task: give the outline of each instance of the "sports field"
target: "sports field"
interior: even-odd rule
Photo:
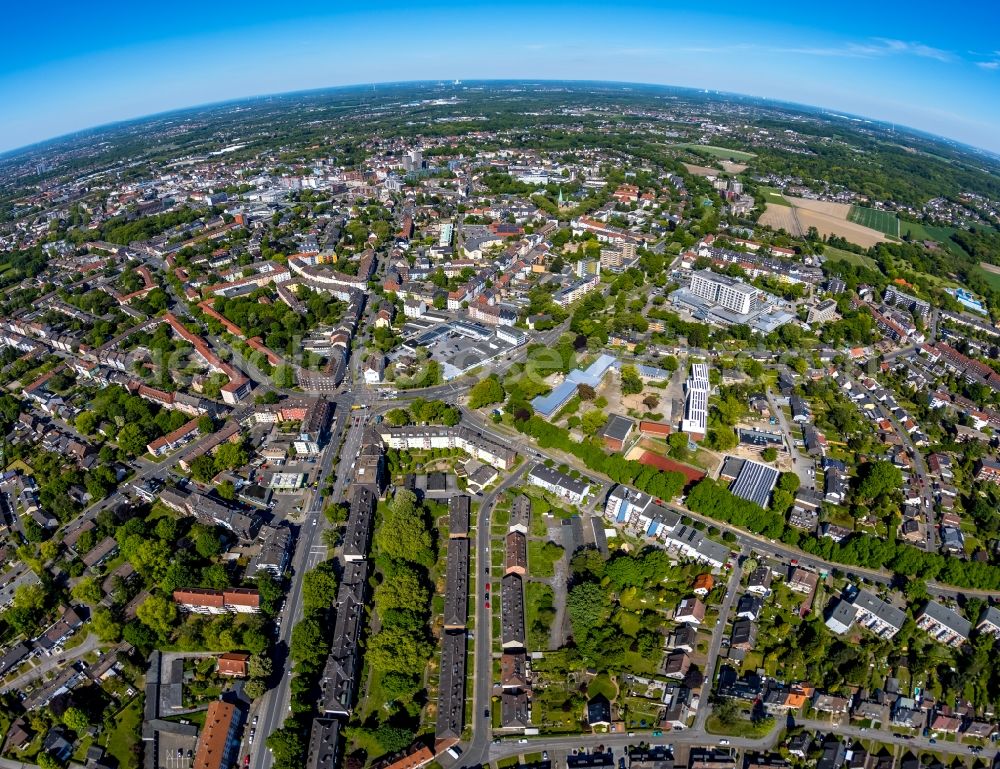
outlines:
[[[720,159],[725,159],[737,161],[747,161],[757,156],[753,153],[710,145],[706,145],[691,143],[673,145],[676,147],[698,151]]]
[[[857,206],[852,206],[848,218],[851,221],[893,237],[899,237],[899,219],[895,214],[874,209]]]
[[[758,188],[760,193],[763,195],[767,203],[776,205],[791,206],[790,202],[786,200],[781,191],[773,187],[762,186]]]

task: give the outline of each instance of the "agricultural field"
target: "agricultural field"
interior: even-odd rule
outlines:
[[[720,175],[720,171],[718,169],[684,162],[682,164],[689,173],[696,176],[709,177],[716,177]]]
[[[898,217],[894,213],[858,206],[852,206],[847,219],[861,225],[878,231],[895,238],[899,236],[900,224]]]
[[[788,205],[768,204],[764,213],[759,220],[761,224],[777,229],[783,229],[792,236],[804,237],[812,226],[823,236],[836,235],[863,247],[867,248],[887,239],[882,232],[847,219],[852,207],[848,204],[787,196],[783,196]]]

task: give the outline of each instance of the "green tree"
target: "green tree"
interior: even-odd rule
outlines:
[[[642,390],[643,386],[641,378],[636,367],[632,365],[625,365],[621,367],[621,390],[623,395],[639,394]]]
[[[103,597],[103,593],[100,583],[96,577],[84,577],[72,588],[71,593],[74,599],[79,602],[87,604],[92,607],[100,603]]]
[[[117,442],[120,449],[129,455],[136,456],[143,454],[146,450],[146,446],[148,439],[141,427],[134,423],[127,423],[119,432],[117,438]]]
[[[889,461],[879,460],[865,466],[862,478],[858,488],[858,496],[861,501],[872,501],[880,496],[890,494],[902,488],[902,472]]]
[[[293,628],[289,652],[293,661],[302,663],[311,668],[318,668],[326,656],[329,645],[322,627],[318,618],[314,616],[306,616]]]
[[[98,607],[93,610],[91,620],[91,626],[94,632],[103,643],[116,642],[120,639],[122,632],[122,628],[120,623],[116,622],[110,610],[103,607]]]
[[[218,555],[222,549],[222,544],[218,533],[214,527],[202,526],[196,526],[192,532],[195,549],[203,558],[212,558]]]
[[[429,656],[430,648],[424,633],[390,628],[385,628],[370,639],[365,658],[373,668],[381,672],[389,672],[408,673],[422,668]]]
[[[327,561],[318,565],[313,569],[304,574],[302,589],[302,596],[304,611],[308,613],[318,610],[325,610],[330,608],[336,598],[337,580],[332,561]]]
[[[329,503],[324,508],[324,516],[331,525],[339,525],[347,521],[349,510],[348,506],[344,503]]]
[[[206,453],[197,457],[192,461],[190,466],[192,475],[195,479],[204,483],[210,482],[215,475],[215,463],[212,457]]]
[[[383,724],[376,729],[373,736],[385,753],[394,753],[402,750],[410,745],[413,741],[414,737],[414,733],[410,730]]]
[[[155,632],[162,638],[168,638],[176,626],[177,616],[177,608],[173,601],[159,594],[152,594],[141,604],[136,609],[137,618]]]
[[[607,421],[606,415],[601,410],[591,410],[583,415],[581,419],[582,430],[588,435],[594,435],[602,428]]]
[[[386,577],[375,592],[374,601],[377,610],[381,616],[393,609],[403,609],[415,611],[425,610],[430,598],[430,593],[421,572],[405,563],[400,563],[392,566]]]
[[[303,766],[306,747],[306,741],[304,731],[293,724],[289,725],[286,721],[286,725],[272,732],[266,739],[266,743],[272,754],[275,766],[281,769],[288,769]]]
[[[412,419],[410,413],[406,410],[401,408],[397,408],[391,410],[385,414],[385,421],[393,426],[404,426],[411,423]]]
[[[199,417],[198,424],[198,429],[201,434],[211,434],[214,430],[214,422],[211,416],[207,414],[204,414]]]
[[[36,762],[40,769],[64,769],[64,764],[51,754],[46,752],[40,752],[35,759]]]
[[[241,467],[249,462],[249,457],[246,450],[241,444],[233,443],[225,443],[216,450],[214,459],[216,470],[219,471]]]
[[[379,552],[392,558],[413,561],[428,566],[435,561],[432,550],[433,540],[427,524],[425,510],[418,504],[416,495],[411,491],[400,489],[386,507],[381,526],[375,531],[375,545]]]
[[[273,663],[271,657],[259,653],[251,656],[249,663],[249,672],[251,677],[266,679],[272,675],[273,671]]]
[[[75,420],[75,427],[77,431],[84,435],[90,435],[94,433],[98,422],[98,417],[93,411],[82,411],[77,416]]]
[[[606,620],[607,597],[603,589],[594,582],[585,582],[574,586],[568,595],[566,607],[572,623],[574,635],[581,639],[585,637]]]
[[[469,392],[469,407],[475,409],[503,402],[505,395],[504,390],[497,376],[494,374],[478,382]]]
[[[244,684],[244,691],[248,697],[252,700],[258,699],[264,695],[268,688],[265,680],[258,678],[251,678]]]
[[[65,726],[80,735],[84,734],[91,724],[90,720],[84,711],[77,707],[71,706],[63,713],[62,720]]]
[[[768,447],[763,450],[761,454],[761,458],[766,462],[774,462],[777,458],[778,454],[777,450],[773,447]]]

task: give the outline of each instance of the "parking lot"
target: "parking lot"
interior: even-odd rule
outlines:
[[[189,736],[161,731],[159,735],[157,762],[158,769],[189,769],[193,764],[193,757],[197,742],[197,736]]]

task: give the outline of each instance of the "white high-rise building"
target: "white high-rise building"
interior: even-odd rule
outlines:
[[[737,279],[706,270],[702,270],[692,274],[690,291],[698,297],[714,302],[732,311],[743,314],[748,314],[757,309],[762,291]]]
[[[691,371],[688,379],[685,384],[687,402],[681,428],[683,432],[702,438],[707,433],[708,403],[710,388],[708,364],[702,363],[694,363],[691,367]]]

